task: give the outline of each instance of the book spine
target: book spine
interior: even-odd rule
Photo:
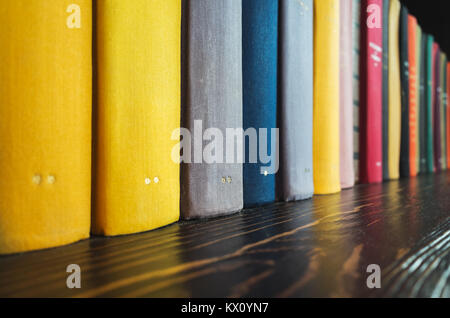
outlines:
[[[409,176],[413,177],[417,175],[416,156],[417,148],[416,150],[417,142],[417,74],[416,51],[416,34],[417,22],[416,18],[411,15],[408,15],[408,52],[409,74],[409,145],[409,169],[410,167]]]
[[[339,82],[339,32],[340,28],[339,23],[339,2],[334,0],[315,0],[314,5],[315,18],[314,23],[314,97],[313,120],[313,169],[315,192],[317,194],[326,194],[340,192],[340,162],[339,151],[340,147],[339,134],[339,85],[335,85]]]
[[[390,0],[389,21],[389,84],[389,139],[388,143],[389,161],[389,179],[399,179],[399,173],[400,151],[401,145],[401,110],[402,106],[401,102],[401,86],[400,71],[401,73],[399,42],[399,26],[401,5],[399,0]]]
[[[446,88],[447,94],[446,114],[447,126],[446,134],[447,150],[447,167],[450,167],[450,111],[449,107],[450,107],[449,103],[450,91],[450,63],[447,63],[446,69],[447,75],[447,80],[446,78],[447,84]]]
[[[446,92],[446,67],[445,67],[447,63],[446,56],[442,51],[441,54],[441,58],[440,62],[441,62],[440,68],[441,76],[440,80],[441,84],[441,120],[440,118],[441,126],[441,146],[442,152],[441,165],[442,171],[447,170],[447,160],[446,156],[447,152],[446,147],[446,108],[446,101],[447,97]]]
[[[434,40],[432,35],[427,35],[426,52],[426,118],[426,141],[427,145],[426,148],[427,157],[426,155],[427,165],[427,172],[431,173],[434,172],[434,130],[433,126],[434,122],[433,120],[434,112],[434,88],[433,84],[434,80],[433,65],[433,44]]]
[[[435,168],[439,173],[442,169],[442,160],[441,127],[441,75],[440,64],[441,66],[440,57],[440,50],[436,42],[433,49],[434,53],[434,66],[433,64],[434,72],[434,126],[434,145],[435,157],[434,155],[435,163]]]
[[[245,0],[242,4],[243,82],[243,122],[244,130],[253,129],[260,133],[262,129],[266,130],[267,140],[259,140],[258,150],[268,152],[272,149],[276,149],[277,138],[273,132],[277,125],[277,52],[278,30],[278,0]],[[261,161],[260,155],[256,163],[245,162],[243,168],[244,207],[252,207],[275,201],[275,171],[268,173],[267,164]],[[248,158],[253,146],[246,142],[245,147],[246,158]],[[261,149],[261,143],[266,143],[267,147]]]
[[[172,223],[179,219],[179,151],[173,151],[180,139],[178,130],[180,123],[180,83],[181,3],[177,0],[167,0],[163,2],[140,0],[127,1],[117,0],[97,1],[97,56],[98,74],[97,78],[98,96],[98,106],[95,125],[96,133],[96,158],[95,169],[96,181],[95,192],[96,198],[93,219],[93,233],[111,236],[146,231]]]
[[[189,0],[183,2],[183,80],[184,84],[182,102],[182,126],[192,132],[196,149],[202,150],[211,143],[202,139],[204,128],[211,132],[218,131],[225,135],[227,128],[242,129],[243,123],[242,38],[242,0],[225,0],[203,1]],[[227,214],[241,210],[243,206],[243,164],[236,159],[227,165],[223,157],[209,162],[202,159],[202,152],[198,153],[194,151],[191,163],[181,163],[181,206],[182,216],[187,219]],[[236,154],[242,149],[235,144],[227,148]]]
[[[400,175],[407,178],[410,174],[410,165],[409,161],[410,155],[410,128],[409,119],[410,115],[409,104],[409,88],[410,84],[409,75],[408,30],[408,11],[406,7],[402,5],[400,20],[400,49],[401,71],[401,85],[402,89],[401,96],[401,101],[402,105],[401,112],[401,141],[400,164]]]
[[[341,189],[349,188],[353,187],[355,180],[353,162],[353,89],[352,82],[353,72],[352,68],[353,64],[353,56],[352,51],[353,47],[352,38],[352,0],[341,0],[340,3],[340,88],[340,167]]]
[[[314,191],[312,154],[313,150],[313,123],[313,0],[287,1],[282,0],[280,4],[280,19],[279,24],[280,28],[279,65],[279,100],[280,154],[280,170],[277,181],[280,199],[286,201],[307,199],[312,197]]]
[[[382,14],[383,26],[382,30],[383,36],[383,48],[382,93],[382,147],[384,151],[382,153],[382,162],[383,180],[390,180],[389,171],[389,156],[390,154],[388,150],[389,148],[389,137],[390,139],[389,130],[389,31],[390,33],[389,25],[389,21],[390,17],[389,13],[390,9],[390,0],[383,0],[383,16]]]
[[[355,178],[355,182],[359,182],[359,116],[360,98],[359,94],[360,88],[360,76],[359,72],[360,64],[360,32],[361,4],[361,0],[352,0],[352,10],[353,12],[352,17],[353,25],[352,30],[353,52],[353,81],[352,79],[353,87],[353,153],[353,161]]]
[[[446,137],[446,133],[445,133],[447,129],[446,124],[446,101],[447,97],[446,90],[446,85],[445,81],[446,77],[445,70],[445,65],[447,65],[447,60],[445,54],[441,51],[440,65],[439,69],[441,73],[440,75],[441,91],[441,110],[440,115],[441,115],[440,119],[441,125],[441,167],[442,171],[447,170],[447,145],[445,137]]]
[[[382,136],[382,94],[383,54],[382,9],[383,5],[382,0],[366,0],[362,2],[362,8],[367,8],[367,10],[361,10],[361,64],[360,81],[361,81],[360,92],[360,181],[364,183],[374,183],[383,181],[382,166],[382,149],[383,145]],[[380,9],[378,16],[376,7]],[[382,21],[377,21],[380,17]]]
[[[426,56],[427,38],[426,34],[422,32],[419,50],[420,62],[420,77],[419,81],[420,93],[420,107],[419,111],[420,115],[420,152],[419,163],[420,161],[419,169],[420,173],[425,173],[427,170],[427,110],[426,79],[426,73],[427,69]]]
[[[421,71],[421,58],[420,54],[421,38],[421,30],[419,25],[416,20],[415,36],[415,40],[416,46],[415,45],[416,68],[416,112],[415,110],[416,116],[416,144],[415,163],[416,175],[420,173],[420,155],[421,145],[420,141],[421,135],[421,115],[420,111],[421,93],[420,81]]]
[[[9,254],[64,245],[89,237],[90,229],[91,187],[91,126],[92,104],[92,0],[71,1],[63,0],[17,0],[13,1],[2,1],[0,12],[0,101],[0,143],[2,147],[0,158],[0,246],[0,254]]]

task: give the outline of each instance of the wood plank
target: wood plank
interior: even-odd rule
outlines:
[[[36,252],[0,257],[0,297],[9,297],[249,297],[414,297],[449,297],[450,229],[450,199],[449,192],[450,172],[436,175],[426,175],[416,178],[371,185],[360,185],[339,194],[315,197],[311,200],[288,203],[280,203],[243,211],[238,214],[210,220],[182,222],[157,230],[136,235],[108,238],[95,237],[69,246]],[[82,288],[71,290],[66,287],[66,267],[70,264],[79,264],[82,271]],[[366,287],[367,269],[368,264],[379,264],[382,270],[381,289],[374,291]]]

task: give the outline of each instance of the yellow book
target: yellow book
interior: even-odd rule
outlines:
[[[401,134],[401,92],[400,69],[399,36],[399,24],[401,4],[399,0],[390,0],[389,21],[389,80],[389,120],[388,129],[389,141],[388,143],[389,159],[388,163],[389,167],[389,175],[391,179],[398,179],[400,174],[399,171]]]
[[[178,159],[174,147],[179,141],[179,132],[172,141],[172,135],[176,129],[180,127],[181,45],[181,0],[158,0],[99,0],[97,4],[97,51],[98,75],[97,79],[98,95],[98,105],[96,125],[95,184],[95,209],[93,215],[93,233],[111,236],[140,232],[160,227],[179,220],[179,204],[180,192]]]
[[[339,1],[333,0],[315,0],[314,5],[314,95],[313,118],[313,164],[314,186],[316,194],[327,194],[340,192],[340,157],[339,152],[340,148],[339,137],[339,103],[340,97],[339,92],[340,64],[339,45],[340,41],[339,36],[340,27],[339,22]]]
[[[92,63],[92,0],[16,0],[1,1],[0,12],[0,129],[0,255],[65,245],[90,236],[91,165]]]

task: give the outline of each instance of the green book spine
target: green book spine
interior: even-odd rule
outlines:
[[[434,149],[433,142],[434,144],[433,135],[433,47],[434,37],[431,35],[427,35],[426,44],[426,86],[425,88],[426,98],[426,158],[427,172],[431,173],[434,172]]]

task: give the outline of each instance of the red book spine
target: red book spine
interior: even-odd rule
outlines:
[[[382,55],[383,51],[382,38],[382,16],[383,0],[363,0],[361,4],[361,55],[360,72],[361,76],[360,93],[360,181],[364,183],[373,183],[382,182],[383,178],[382,171],[382,70]]]
[[[416,37],[417,21],[415,17],[409,14],[408,19],[408,49],[409,71],[409,138],[410,150],[409,154],[410,166],[410,176],[413,177],[417,175],[416,155],[417,149],[417,145],[416,141],[417,135],[417,84],[417,69],[416,46]]]

